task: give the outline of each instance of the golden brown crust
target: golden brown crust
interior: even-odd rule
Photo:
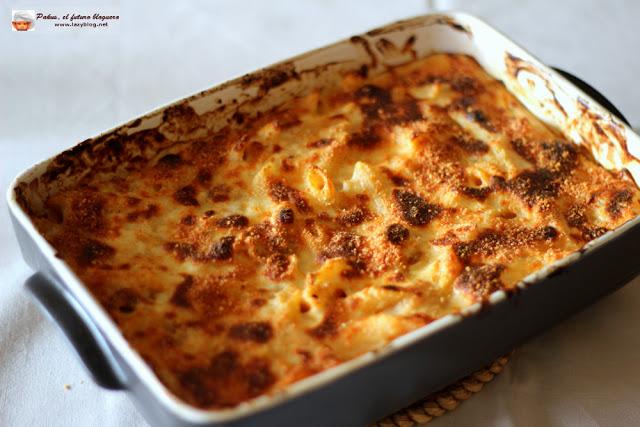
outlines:
[[[288,384],[380,347],[398,336],[487,297],[493,290],[513,288],[524,276],[580,248],[583,244],[640,213],[639,191],[625,175],[605,171],[581,149],[535,119],[508,91],[467,56],[438,54],[372,77],[359,73],[345,75],[341,86],[294,99],[259,117],[235,116],[236,125],[215,131],[187,105],[169,108],[159,129],[107,136],[64,153],[50,166],[46,180],[78,173],[78,181],[49,196],[40,210],[27,207],[41,231],[107,309],[133,347],[145,358],[169,389],[189,403],[206,408],[230,407],[255,396],[284,389]],[[106,161],[83,169],[90,157]]]

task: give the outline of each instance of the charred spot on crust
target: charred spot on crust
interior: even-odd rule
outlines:
[[[594,227],[590,225],[585,210],[585,206],[581,205],[571,205],[564,215],[568,225],[579,230],[581,232],[577,239],[584,241],[589,241],[601,236],[609,230],[603,227]]]
[[[409,230],[400,224],[392,224],[387,227],[386,232],[386,236],[388,241],[394,245],[398,245],[408,239],[409,235]]]
[[[489,118],[487,117],[485,113],[480,110],[476,109],[472,109],[468,111],[467,112],[467,118],[482,125],[482,126],[489,127],[491,126],[489,122]]]
[[[534,238],[542,240],[546,240],[555,239],[559,234],[556,228],[552,226],[544,226],[536,230],[537,234]]]
[[[565,174],[574,168],[577,162],[578,157],[578,153],[574,145],[565,141],[559,140],[555,140],[551,142],[543,142],[541,145],[541,152],[539,166],[561,174]]]
[[[220,379],[231,376],[239,376],[242,381],[247,383],[250,396],[257,391],[256,388],[261,392],[272,383],[275,379],[271,373],[267,361],[259,358],[253,358],[245,364],[241,364],[239,356],[236,352],[227,350],[219,354],[212,359],[209,367],[214,377]]]
[[[272,199],[276,202],[281,202],[288,201],[290,196],[291,188],[280,182],[275,182],[270,185],[269,194]]]
[[[426,202],[423,198],[412,192],[407,190],[393,189],[393,196],[398,206],[402,216],[405,221],[414,226],[422,226],[427,224],[441,213],[442,209],[440,206]]]
[[[516,138],[518,139],[511,140],[510,143],[511,146],[516,153],[526,160],[532,163],[535,163],[535,157],[532,153],[529,147],[521,138]]]
[[[625,190],[617,191],[608,203],[606,207],[607,211],[613,219],[619,218],[623,210],[629,205],[632,200],[632,194],[629,190]]]
[[[394,185],[399,186],[403,186],[407,185],[409,181],[401,176],[397,175],[392,175],[391,174],[390,179]]]
[[[240,366],[240,362],[238,353],[234,351],[227,350],[219,353],[212,357],[210,361],[209,368],[211,373],[213,377],[218,378],[222,378],[231,374]]]
[[[355,93],[355,97],[365,117],[365,123],[369,122],[378,121],[390,125],[402,124],[419,120],[423,118],[420,108],[416,101],[412,99],[400,102],[394,103],[389,90],[383,88],[372,84],[368,84],[359,88]],[[349,144],[367,148],[373,146],[382,138],[374,131],[373,127],[367,125],[361,133],[352,135]]]
[[[237,214],[233,214],[220,219],[216,221],[216,226],[223,228],[243,228],[249,225],[249,219],[245,216]]]
[[[194,244],[182,242],[167,242],[163,245],[165,250],[172,253],[179,261],[183,261],[188,258],[198,258],[198,247]]]
[[[233,350],[225,350],[213,356],[208,364],[203,366],[193,366],[179,373],[178,380],[181,386],[188,391],[194,401],[201,407],[226,407],[233,406],[243,401],[263,393],[275,383],[276,379],[270,368],[268,361],[262,358],[254,357],[243,363],[238,353]]]
[[[179,154],[175,154],[171,153],[166,155],[162,157],[158,160],[158,165],[168,168],[175,168],[181,165],[183,161],[182,158]]]
[[[559,183],[556,175],[549,170],[545,169],[540,169],[532,171],[525,171],[506,183],[507,188],[526,202],[531,207],[542,200],[556,197],[559,190]]]
[[[198,163],[209,168],[221,165],[225,162],[229,146],[231,142],[229,139],[229,132],[228,128],[226,128],[206,137],[206,139],[200,139],[189,143],[189,144],[186,148],[185,152]]]
[[[83,193],[82,197],[73,200],[71,207],[72,211],[71,218],[72,218],[71,223],[86,231],[99,233],[103,231],[105,227],[104,210],[106,203],[104,199],[97,194],[89,193],[90,194]]]
[[[395,186],[402,187],[408,184],[409,184],[410,180],[399,174],[389,169],[385,168],[384,167],[383,171],[388,178]]]
[[[308,333],[313,337],[320,340],[335,337],[338,333],[340,324],[340,320],[343,315],[343,302],[339,301],[333,304],[325,315],[320,323],[315,327],[308,330]]]
[[[340,276],[346,279],[350,279],[360,277],[367,271],[368,266],[366,262],[359,258],[355,258],[357,259],[348,260],[348,264],[349,268],[342,271]]]
[[[281,160],[281,167],[282,171],[287,172],[291,172],[295,169],[294,156],[289,156]]]
[[[309,330],[309,334],[316,338],[321,339],[337,335],[338,325],[329,317],[325,317],[321,323],[316,327]]]
[[[345,210],[338,215],[337,220],[339,224],[346,226],[356,226],[362,223],[367,220],[370,214],[366,208],[359,207],[355,207],[349,210]]]
[[[501,250],[507,250],[514,251],[536,242],[555,239],[559,233],[553,226],[544,226],[535,229],[523,228],[517,228],[504,231],[499,231],[491,229],[482,231],[475,239],[463,242],[457,242],[452,245],[455,253],[461,262],[466,265],[474,264],[477,258],[475,257],[490,256]]]
[[[192,258],[196,261],[206,261],[215,260],[222,261],[232,259],[234,254],[233,247],[235,240],[235,236],[224,236],[212,244],[207,252],[195,254],[194,258]]]
[[[107,149],[106,151],[113,157],[116,158],[120,158],[120,157],[124,152],[124,148],[121,140],[119,139],[112,139],[105,144]]]
[[[583,231],[583,238],[587,241],[595,239],[601,236],[609,231],[610,230],[604,227],[592,227],[594,228],[589,228]]]
[[[365,149],[371,148],[378,144],[382,139],[378,133],[373,129],[366,129],[363,131],[350,134],[348,138],[348,145],[357,147]]]
[[[458,111],[464,114],[467,119],[478,124],[485,129],[493,133],[496,129],[491,121],[484,111],[480,110],[476,105],[476,99],[471,94],[463,94],[461,96],[452,102],[449,107],[452,111]]]
[[[470,296],[474,300],[480,300],[487,297],[492,293],[500,289],[504,286],[500,278],[501,273],[504,271],[505,267],[499,264],[488,264],[479,266],[466,266],[462,273],[454,281],[454,288]]]
[[[420,108],[416,101],[412,99],[396,103],[392,101],[389,91],[373,85],[364,85],[356,94],[360,107],[367,121],[380,121],[389,125],[402,124],[419,120],[423,118]]]
[[[202,407],[208,407],[217,403],[218,395],[215,390],[208,386],[206,380],[208,372],[205,368],[193,367],[181,372],[177,375],[180,385],[189,392],[195,402]]]
[[[81,246],[76,262],[83,266],[87,266],[99,263],[108,259],[114,256],[116,252],[115,248],[96,240],[90,239]]]
[[[193,215],[186,215],[181,219],[180,223],[184,225],[191,226],[195,224],[196,222],[196,217]]]
[[[452,143],[460,148],[467,153],[472,154],[486,154],[489,150],[489,146],[484,142],[480,140],[476,139],[468,139],[454,136],[450,139]]]
[[[361,87],[355,92],[355,96],[358,101],[362,104],[369,105],[382,105],[386,104],[391,103],[392,100],[389,91],[379,86],[371,84],[366,84]]]
[[[456,254],[461,261],[466,264],[470,262],[471,258],[475,255],[484,255],[492,253],[506,242],[506,235],[492,230],[485,230],[476,239],[466,242],[462,242],[454,243],[453,247]]]
[[[341,257],[344,258],[354,258],[358,256],[358,252],[363,240],[362,236],[350,232],[340,231],[333,235],[323,251],[321,251],[321,259],[328,259]]]
[[[340,288],[337,289],[335,289],[334,296],[336,298],[343,299],[347,297],[347,292]]]
[[[130,288],[121,288],[114,292],[109,299],[108,304],[109,308],[110,308],[124,314],[129,314],[135,311],[137,306],[140,301],[140,297],[139,293],[135,290]]]
[[[456,78],[451,81],[450,85],[453,90],[462,94],[466,96],[471,96],[476,94],[480,91],[481,87],[477,80],[471,77],[466,76],[462,76]]]
[[[189,185],[177,190],[174,194],[174,199],[179,203],[186,206],[199,206],[199,202],[196,198],[196,190],[193,186]]]
[[[362,78],[367,78],[369,73],[369,67],[365,64],[363,64],[356,72],[356,74]]]
[[[309,304],[307,302],[303,301],[300,303],[299,310],[302,313],[307,313],[310,309],[311,308]]]
[[[199,315],[207,319],[215,319],[226,316],[237,311],[239,303],[238,299],[229,293],[229,289],[225,285],[224,281],[216,277],[211,279],[199,280],[193,287],[189,294],[191,302]]]
[[[283,224],[291,224],[294,222],[294,218],[295,218],[293,210],[289,208],[284,208],[279,211],[278,216],[278,221]]]
[[[201,184],[201,185],[205,185],[209,184],[212,178],[212,174],[210,170],[206,169],[200,169],[197,174],[196,178],[197,182]]]
[[[229,336],[235,340],[246,341],[250,341],[258,343],[267,343],[273,336],[273,329],[270,322],[260,321],[258,322],[249,322],[233,325],[229,330]]]
[[[423,119],[423,116],[419,106],[414,100],[410,101],[406,101],[398,104],[394,104],[390,110],[384,114],[382,118],[389,122],[391,124],[403,124],[418,121]]]
[[[92,167],[102,170],[113,168],[114,163],[125,161],[135,161],[135,156],[131,156],[131,151],[125,148],[125,142],[127,147],[146,147],[150,145],[154,147],[159,147],[165,136],[156,128],[140,131],[127,135],[124,129],[106,134],[100,137],[87,139],[74,147],[61,153],[52,160],[46,170],[42,175],[42,179],[49,184],[61,175],[69,173],[74,174],[87,167],[85,155],[90,155],[92,159],[100,160]]]
[[[191,303],[188,297],[189,290],[193,287],[193,277],[190,275],[184,275],[183,280],[177,285],[171,298],[170,303],[180,307],[188,308],[192,307]]]
[[[269,188],[269,195],[272,200],[276,202],[284,202],[288,201],[294,204],[300,213],[307,213],[311,210],[306,199],[304,199],[299,191],[290,187],[279,181],[270,183]]]
[[[246,380],[248,387],[248,393],[250,397],[254,397],[263,393],[275,383],[276,377],[270,370],[268,362],[262,359],[257,359],[257,358],[249,362],[245,367],[246,373]]]
[[[491,187],[471,187],[465,186],[458,189],[461,193],[471,198],[479,200],[483,200],[491,193],[492,189]]]
[[[209,255],[211,259],[220,260],[226,260],[232,258],[233,254],[233,245],[235,240],[235,236],[226,236],[219,239],[212,247]]]
[[[267,258],[266,263],[265,275],[272,280],[282,280],[289,270],[290,262],[289,257],[281,253],[275,253]]]
[[[235,123],[239,125],[243,124],[245,120],[245,116],[242,112],[238,111],[237,111],[235,112],[234,112],[231,118],[235,121]]]
[[[559,176],[565,175],[575,168],[578,160],[578,151],[574,145],[563,140],[554,140],[550,142],[545,141],[539,142],[535,141],[531,142],[519,138],[509,141],[512,147],[521,157],[540,168],[539,170],[545,170],[550,172]]]
[[[344,258],[349,266],[349,268],[341,273],[343,277],[348,278],[358,277],[367,270],[369,257],[365,248],[365,238],[357,234],[345,231],[338,231],[332,235],[330,239],[319,254],[322,261],[333,258]]]
[[[507,189],[507,181],[504,177],[500,176],[495,176],[495,175],[491,177],[490,186],[493,190],[503,190]]]
[[[574,205],[569,208],[565,214],[565,218],[569,226],[579,228],[584,225],[587,221],[584,206],[578,205]]]
[[[295,242],[284,227],[280,227],[271,223],[271,221],[264,221],[253,226],[245,232],[243,242],[247,247],[249,254],[257,258],[260,263],[267,262],[269,258],[275,254],[289,255],[293,253]]]
[[[221,184],[222,185],[217,185],[210,189],[208,195],[209,199],[214,202],[224,202],[230,199],[229,192],[230,194],[230,189],[227,185]]]
[[[258,160],[260,156],[265,150],[265,146],[261,143],[257,141],[251,141],[243,151],[242,159],[247,162],[252,163]]]
[[[475,104],[477,102],[473,96],[469,96],[463,95],[452,102],[449,108],[454,110],[461,111],[465,111]]]

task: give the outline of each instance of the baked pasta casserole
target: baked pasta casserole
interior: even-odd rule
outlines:
[[[581,248],[586,243],[640,214],[639,190],[625,172],[605,170],[583,149],[537,119],[498,81],[489,76],[470,56],[437,53],[375,75],[355,71],[342,76],[340,85],[310,92],[256,116],[236,115],[234,123],[217,130],[185,103],[168,109],[160,127],[123,134],[102,144],[102,152],[90,152],[82,145],[61,155],[47,174],[72,173],[84,156],[104,156],[117,160],[118,167],[89,169],[77,181],[49,193],[39,209],[27,207],[37,227],[108,312],[133,348],[145,359],[168,389],[188,403],[203,408],[228,408],[257,396],[283,390],[289,384],[383,346],[399,336],[487,298],[493,291],[513,289],[525,276]]]

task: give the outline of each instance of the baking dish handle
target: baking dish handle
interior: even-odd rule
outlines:
[[[100,386],[109,389],[117,390],[126,388],[125,375],[116,360],[104,337],[89,316],[71,294],[58,284],[56,279],[47,274],[39,272],[27,279],[25,286],[38,302],[42,310],[55,321],[75,349],[80,358],[96,383]]]

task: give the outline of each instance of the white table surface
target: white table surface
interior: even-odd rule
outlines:
[[[427,7],[466,9],[487,19],[548,63],[568,69],[598,87],[636,126],[640,121],[640,86],[634,81],[640,70],[640,33],[637,26],[640,10],[639,2],[557,1],[393,1],[191,1],[164,3],[145,1],[90,2],[96,9],[116,7],[122,18],[120,29],[95,35],[80,30],[69,34],[41,33],[18,34],[9,30],[10,8],[37,8],[47,3],[42,0],[0,2],[0,140],[0,189],[4,193],[13,177],[30,165],[99,132],[167,102],[292,55],[394,20],[427,12]],[[564,425],[640,425],[640,280],[635,280],[623,289],[520,348],[504,372],[482,392],[451,413],[431,425],[559,426]],[[23,281],[32,273],[22,260],[5,208],[0,213],[0,426],[146,426],[124,393],[104,391],[93,384],[58,330],[41,316],[23,289]],[[61,0],[54,4],[78,9],[79,0]]]

